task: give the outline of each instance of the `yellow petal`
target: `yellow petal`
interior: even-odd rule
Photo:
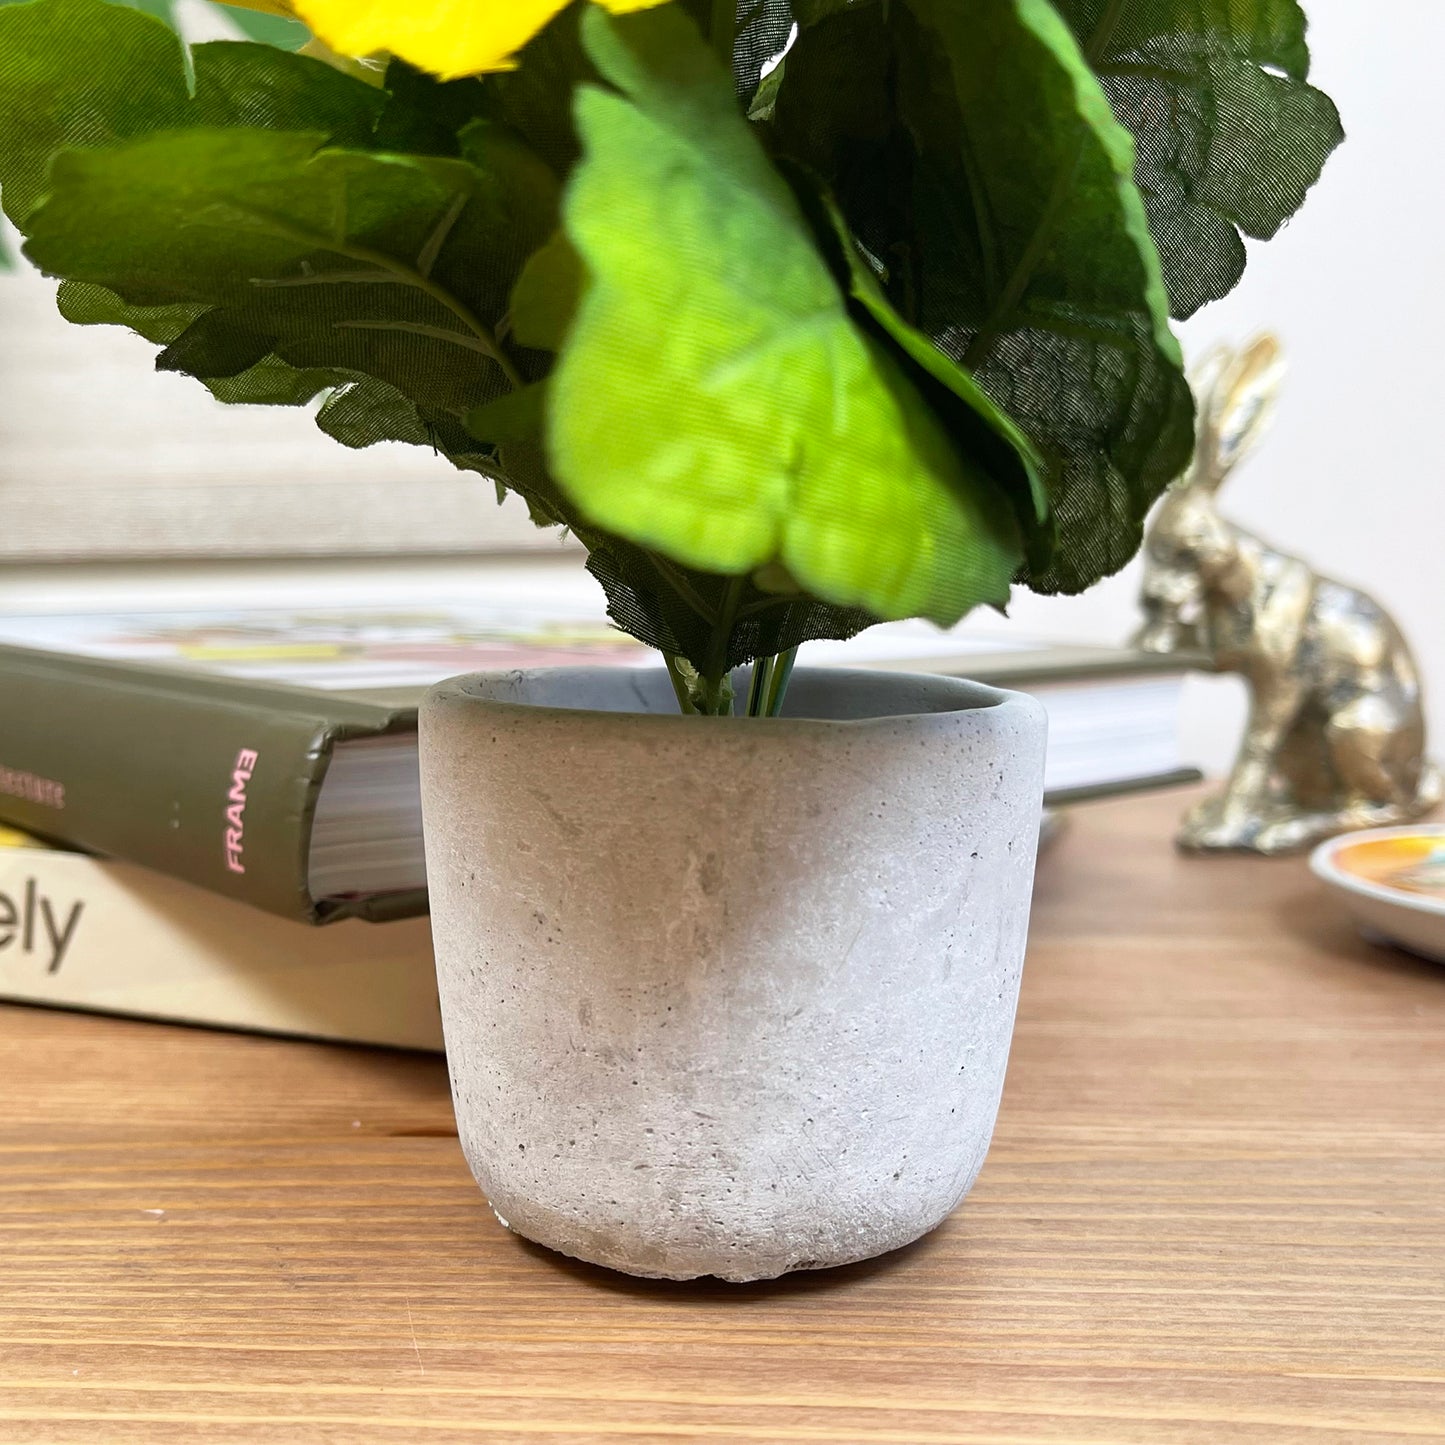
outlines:
[[[567,5],[569,0],[291,0],[294,13],[334,50],[356,57],[386,51],[419,68],[447,78],[512,68],[514,55]],[[598,0],[612,13],[625,13],[653,7],[667,0]],[[250,0],[258,9],[280,0]]]

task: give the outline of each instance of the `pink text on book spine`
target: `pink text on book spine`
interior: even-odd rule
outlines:
[[[56,810],[62,810],[66,807],[65,788],[63,783],[23,770],[0,765],[0,793]]]
[[[227,867],[232,872],[242,874],[246,871],[244,860],[244,825],[248,785],[258,761],[258,752],[243,748],[237,756],[232,775],[232,785],[228,796],[229,804],[226,810],[225,850]]]

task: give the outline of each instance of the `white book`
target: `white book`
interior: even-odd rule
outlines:
[[[440,1050],[442,1035],[428,919],[418,918],[383,924],[347,921],[319,929],[279,918],[144,868],[37,845],[23,835],[0,828],[0,999],[250,1031],[415,1049]]]

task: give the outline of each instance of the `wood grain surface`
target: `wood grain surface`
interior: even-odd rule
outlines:
[[[443,1067],[437,1060],[8,1008],[0,1016],[0,1441],[13,1445],[209,1442],[716,1442],[938,1445],[992,1442],[1360,1442],[1445,1439],[1445,971],[1360,942],[1299,861],[1181,860],[1168,848],[1179,795],[1083,808],[1041,865],[1035,927],[1008,1087],[994,1149],[974,1193],[951,1221],[919,1245],[872,1264],[755,1287],[646,1284],[573,1263],[506,1235],[487,1211],[456,1147]]]

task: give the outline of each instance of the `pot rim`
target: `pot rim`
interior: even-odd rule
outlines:
[[[528,679],[607,678],[623,690],[640,678],[667,679],[666,666],[631,667],[599,664],[478,671],[446,679],[428,688],[423,701],[424,712],[446,707],[480,708],[504,717],[567,719],[577,726],[617,725],[659,727],[696,726],[700,723],[766,725],[768,731],[789,733],[844,730],[852,732],[910,724],[925,728],[964,716],[1000,720],[1027,715],[1041,721],[1047,716],[1041,703],[1031,695],[945,674],[843,667],[801,667],[794,673],[794,682],[830,681],[845,689],[849,685],[914,693],[914,704],[920,691],[938,696],[941,705],[894,712],[883,711],[851,717],[786,716],[765,719],[740,716],[701,718],[670,710],[576,707],[489,695],[481,690],[487,687],[519,689]],[[633,695],[639,703],[647,701],[633,688]],[[747,667],[735,671],[746,677]]]

